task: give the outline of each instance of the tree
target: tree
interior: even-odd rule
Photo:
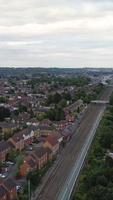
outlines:
[[[17,157],[19,154],[19,152],[17,150],[14,149],[10,150],[10,151],[7,155],[6,161],[7,160],[9,160],[15,162],[17,158]]]
[[[3,165],[3,164],[0,160],[0,172],[1,172]]]
[[[4,137],[3,135],[4,139],[4,140],[8,140],[13,134],[13,131],[10,129],[6,130],[3,132]]]
[[[77,113],[80,113],[80,107],[77,108]]]
[[[99,185],[106,187],[108,182],[107,178],[103,175],[101,175],[97,177],[96,184]]]
[[[66,92],[62,94],[64,99],[69,100],[71,100],[71,96],[69,92]]]
[[[20,169],[20,166],[23,164],[24,160],[22,155],[21,154],[17,157],[16,161],[17,159],[17,168]]]
[[[19,194],[19,200],[28,200],[28,194]]]
[[[62,98],[60,94],[59,93],[55,93],[53,97],[53,99],[54,103],[58,103]]]
[[[0,103],[6,103],[7,101],[7,99],[5,97],[1,96],[0,97]]]
[[[91,152],[91,153],[88,159],[88,163],[83,175],[85,177],[80,180],[78,191],[76,192],[75,199],[78,200],[112,200],[113,198],[113,159],[106,155],[108,148],[112,153],[113,145],[113,114],[112,110],[108,108],[106,113],[101,122],[98,130],[96,136]]]
[[[56,109],[51,109],[47,112],[47,116],[50,120],[54,121],[58,121],[66,119],[65,118],[65,114],[62,108],[58,107],[54,108]]]
[[[107,156],[106,157],[105,162],[107,167],[108,167],[112,168],[113,166],[113,159],[111,157]]]
[[[110,149],[111,145],[113,142],[113,135],[112,130],[111,132],[108,128],[108,131],[102,134],[100,138],[100,144],[101,144],[103,148]]]
[[[30,180],[32,190],[33,190],[39,185],[41,178],[41,176],[39,172],[37,171],[33,172],[30,172],[27,176],[27,180]]]
[[[113,105],[113,93],[110,98],[110,105]]]
[[[2,121],[6,118],[10,117],[11,114],[9,108],[1,107],[0,108],[0,121]]]
[[[67,103],[66,99],[63,99],[59,102],[58,106],[62,108],[66,107]]]
[[[27,112],[27,107],[25,105],[21,104],[19,104],[19,111],[20,113]]]
[[[53,103],[56,104],[57,104],[61,101],[62,97],[59,93],[56,92],[55,94],[51,95],[49,95],[47,99],[47,103],[48,105]]]

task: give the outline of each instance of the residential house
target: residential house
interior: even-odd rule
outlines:
[[[47,153],[47,160],[49,161],[53,159],[53,155],[51,150],[49,148],[45,148],[45,149]]]
[[[18,124],[6,122],[1,122],[0,124],[0,128],[1,128],[3,133],[12,132],[13,132],[13,130],[17,129],[19,127]]]
[[[41,116],[43,115],[48,111],[42,107],[40,108],[35,108],[34,113],[36,115],[40,117]]]
[[[22,134],[20,133],[22,132],[17,132],[19,133],[14,134],[9,140],[16,150],[22,151],[20,150],[24,149],[24,139]]]
[[[35,135],[37,138],[44,135],[48,136],[49,134],[53,132],[53,128],[51,126],[43,125],[38,125],[37,128],[36,132],[35,130]]]
[[[8,193],[6,189],[1,185],[0,186],[0,200],[8,200]]]
[[[37,119],[35,118],[30,118],[26,124],[29,126],[31,126],[31,125],[36,127],[37,125],[38,127],[39,123]]]
[[[36,127],[32,128],[34,127],[31,127],[27,128],[21,131],[21,133],[23,136],[24,141],[24,145],[27,146],[31,144],[32,144],[32,143],[34,139],[34,128]]]
[[[58,132],[52,132],[54,133],[50,136],[53,136],[55,139],[56,137],[56,139],[59,143],[60,145],[63,140],[63,136]]]
[[[37,164],[35,160],[35,159],[32,158],[32,156],[29,156],[29,158],[26,158],[26,159],[20,168],[20,175],[22,176],[26,176],[28,173],[37,169]]]
[[[67,127],[62,131],[62,135],[64,140],[69,141],[71,138],[73,134],[73,130],[71,130],[71,127],[73,126],[69,126]]]
[[[34,127],[31,127],[24,129],[20,131],[19,132],[14,134],[9,140],[13,145],[16,149],[22,151],[20,150],[24,149],[24,147],[29,145],[32,144],[32,143],[34,139],[34,128],[36,127],[32,128]]]
[[[44,119],[39,123],[43,126],[50,127],[52,124],[52,122],[48,119]]]
[[[55,122],[55,124],[58,130],[63,130],[68,124],[69,123],[65,120],[61,120],[63,121]]]
[[[9,138],[13,133],[13,131],[17,129],[18,128],[20,127],[16,124],[14,122],[13,124],[10,120],[7,122],[0,122],[0,133],[1,131],[0,139],[5,139],[5,140]]]
[[[42,147],[38,148],[32,153],[32,157],[35,161],[36,159],[37,164],[37,168],[40,169],[47,163],[48,159],[48,155],[46,149]]]
[[[80,109],[83,105],[83,101],[80,99],[78,100],[74,103],[70,105],[64,109],[66,115],[73,112],[77,111],[78,107]]]
[[[16,185],[12,178],[10,178],[3,180],[4,179],[0,179],[0,200],[13,200],[17,199],[17,194]]]
[[[6,157],[6,156],[9,152],[10,150],[10,146],[8,142],[3,140],[4,141],[0,141],[0,160],[1,162],[5,161]]]
[[[14,181],[12,180],[14,179],[9,178],[5,180],[3,185],[6,190],[7,190],[8,194],[8,200],[13,200],[17,198],[17,194],[16,185]]]
[[[52,152],[53,155],[57,154],[59,150],[59,142],[57,138],[55,138],[57,137],[53,135],[49,135],[46,139],[46,140],[43,145],[44,148],[49,148]]]
[[[20,127],[24,126],[22,125],[24,124],[28,122],[29,122],[30,118],[30,114],[28,113],[21,113],[17,116],[14,116],[13,118],[16,123],[19,124]]]
[[[52,152],[49,148],[45,148],[41,147],[42,148],[38,148],[33,152],[32,153],[32,154],[27,156],[23,164],[21,165],[20,170],[20,174],[21,176],[25,176],[30,172],[34,171],[38,169],[41,169],[48,161],[52,160],[53,157]]]

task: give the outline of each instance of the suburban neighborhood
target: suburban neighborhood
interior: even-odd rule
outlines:
[[[40,183],[41,177],[45,176],[47,171],[52,167],[58,158],[59,155],[72,138],[87,108],[87,106],[90,102],[98,97],[103,90],[103,85],[102,81],[105,76],[105,72],[102,74],[95,72],[90,73],[86,71],[84,75],[79,74],[75,75],[61,72],[58,76],[55,71],[53,74],[47,73],[44,75],[40,72],[37,77],[31,76],[33,77],[26,76],[26,74],[22,77],[14,73],[14,75],[9,75],[1,73],[0,84],[0,200],[28,199],[28,183],[30,180],[30,192],[31,196]],[[34,179],[39,180],[34,184]],[[95,73],[99,75],[95,77]]]

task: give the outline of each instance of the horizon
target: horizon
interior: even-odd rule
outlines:
[[[0,66],[0,69],[61,69],[66,70],[64,69],[68,69],[72,70],[70,69],[74,70],[73,69],[77,70],[78,69],[83,70],[81,69],[86,70],[94,70],[92,69],[99,70],[103,70],[101,69],[105,70],[103,69],[110,70],[112,69],[113,71],[113,67],[40,67],[26,66],[27,67],[23,66],[16,66],[18,67],[12,66],[13,67],[9,66],[5,66],[7,67],[3,66],[5,67]]]

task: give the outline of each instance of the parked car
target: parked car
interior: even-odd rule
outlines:
[[[10,165],[14,165],[15,163],[11,161],[6,161],[6,164]]]
[[[0,173],[0,177],[2,178],[6,178],[8,174],[6,173]]]

